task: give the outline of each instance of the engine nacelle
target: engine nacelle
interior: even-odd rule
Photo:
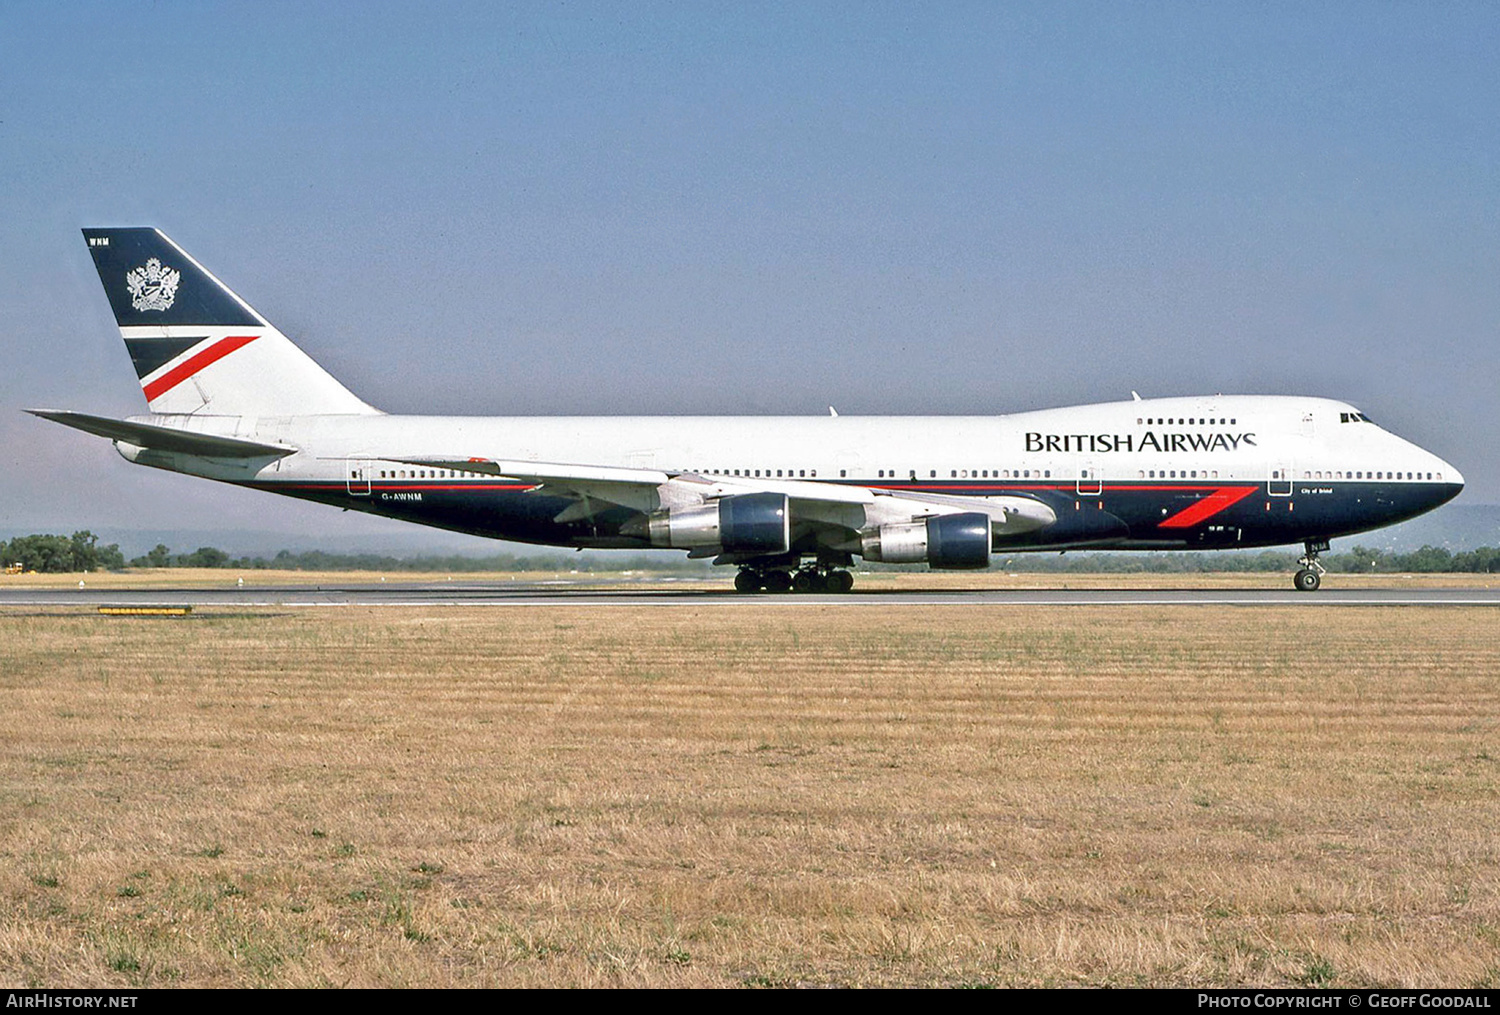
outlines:
[[[790,513],[787,495],[767,492],[726,497],[700,506],[657,512],[649,518],[649,535],[652,545],[676,548],[717,547],[726,553],[775,555],[788,552],[790,547]]]
[[[990,566],[991,532],[989,515],[977,512],[927,517],[921,521],[883,525],[862,537],[862,555],[869,560],[892,563],[908,563],[927,562],[933,569],[981,569]]]

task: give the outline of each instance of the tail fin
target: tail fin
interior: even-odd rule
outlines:
[[[356,397],[225,285],[157,229],[148,228],[103,228],[82,230],[151,410],[157,413],[205,413],[221,415],[369,414],[377,411]]]

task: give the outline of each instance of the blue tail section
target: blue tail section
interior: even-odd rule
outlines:
[[[268,323],[233,292],[155,228],[83,229],[83,233],[119,327],[162,325],[260,327]]]

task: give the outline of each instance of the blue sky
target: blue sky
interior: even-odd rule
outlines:
[[[0,319],[7,357],[0,379],[0,531],[149,522],[152,528],[238,526],[347,534],[384,523],[126,466],[106,444],[20,414],[23,404],[126,414],[144,405],[77,230],[84,225],[159,225],[371,403],[392,411],[507,413],[822,413],[976,413],[1204,391],[1314,394],[1342,398],[1461,467],[1470,483],[1461,503],[1500,502],[1500,8],[1492,4],[405,4],[0,3]]]

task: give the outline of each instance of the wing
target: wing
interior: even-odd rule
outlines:
[[[960,497],[920,492],[892,491],[852,484],[796,480],[754,479],[661,470],[502,460],[481,457],[421,456],[389,459],[416,465],[484,474],[532,484],[532,492],[567,498],[571,503],[553,519],[560,523],[582,520],[618,506],[640,513],[642,522],[632,531],[658,545],[688,549],[695,555],[733,559],[732,540],[720,528],[723,502],[738,501],[784,512],[785,549],[793,547],[849,553],[863,553],[870,534],[884,526],[910,524],[938,516],[979,513],[988,517],[993,536],[999,539],[1029,532],[1056,522],[1055,512],[1042,501],[1022,496]]]

